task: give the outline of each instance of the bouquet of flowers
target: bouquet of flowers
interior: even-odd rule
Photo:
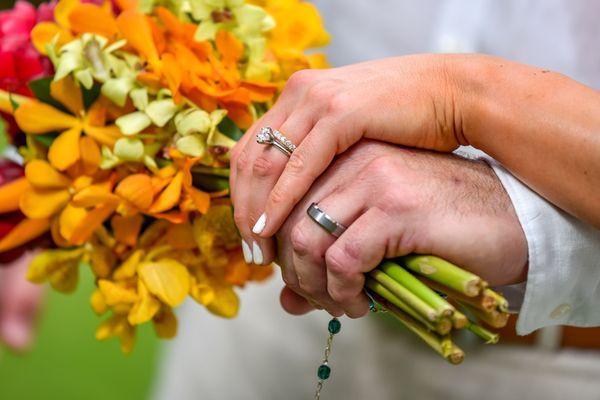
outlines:
[[[132,351],[137,326],[151,321],[159,338],[174,337],[178,325],[173,310],[189,296],[216,315],[234,318],[240,305],[234,288],[269,277],[272,267],[248,265],[244,262],[228,196],[229,152],[246,129],[270,107],[288,76],[297,70],[326,66],[322,54],[305,54],[306,49],[322,46],[329,40],[315,7],[300,0],[171,0],[167,1],[141,0],[91,1],[61,0],[35,8],[22,1],[0,18],[3,85],[0,94],[0,111],[15,118],[17,135],[12,139],[24,161],[24,171],[0,182],[0,212],[5,226],[0,241],[0,254],[15,250],[42,236],[49,238],[30,266],[27,278],[36,283],[48,282],[57,291],[70,292],[76,288],[80,268],[90,265],[97,287],[91,297],[91,306],[98,315],[108,315],[95,332],[99,340],[118,337],[123,353]]]

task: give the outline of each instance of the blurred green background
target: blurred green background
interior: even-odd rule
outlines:
[[[13,354],[4,349],[0,349],[0,399],[41,400],[97,400],[146,399],[151,389],[158,343],[151,326],[142,326],[138,331],[138,339],[132,354],[122,355],[117,339],[106,342],[95,341],[94,335],[96,327],[102,319],[94,314],[89,304],[89,297],[93,289],[93,278],[87,268],[83,268],[77,292],[68,296],[51,290],[47,290],[45,306],[41,314],[38,337],[33,348],[28,354],[20,355]]]

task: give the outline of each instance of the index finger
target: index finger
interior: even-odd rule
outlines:
[[[262,237],[270,237],[277,232],[295,206],[306,194],[314,182],[327,168],[337,154],[342,152],[358,141],[362,133],[353,136],[349,134],[342,137],[338,132],[343,132],[344,126],[322,118],[312,129],[292,154],[289,161],[270,194],[265,205],[264,218],[264,226],[260,232],[254,232]]]

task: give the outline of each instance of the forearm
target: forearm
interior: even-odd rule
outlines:
[[[548,200],[581,219],[600,227],[600,126],[600,93],[560,74],[491,57],[479,56],[466,56],[458,59],[452,68],[457,73],[460,90],[458,135],[462,141],[484,151],[500,162],[515,175]]]

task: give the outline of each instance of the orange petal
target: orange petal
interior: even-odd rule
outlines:
[[[136,0],[114,0],[114,2],[117,6],[119,10],[123,11],[128,10],[136,10],[138,6],[138,1]]]
[[[89,136],[95,139],[99,143],[108,146],[112,148],[115,144],[116,140],[123,136],[120,130],[116,125],[102,126],[92,126],[87,124],[84,128],[84,132]]]
[[[178,172],[170,183],[162,192],[159,196],[157,200],[153,203],[149,210],[148,209],[149,213],[161,213],[175,207],[180,199],[183,180],[184,175],[183,172]]]
[[[48,154],[48,159],[55,168],[61,171],[65,170],[79,160],[80,156],[79,138],[81,134],[81,130],[79,126],[76,126],[62,133],[55,139],[50,147]]]
[[[179,250],[183,250],[196,249],[197,245],[193,235],[193,230],[191,225],[188,220],[183,223],[170,225],[165,237],[166,241],[166,244],[171,245],[175,249]]]
[[[117,19],[117,25],[124,38],[126,39],[128,44],[136,50],[155,68],[159,66],[158,52],[154,43],[151,28],[144,14],[133,10],[128,10],[121,13]]]
[[[34,219],[47,218],[58,213],[68,202],[70,197],[68,190],[38,189],[31,187],[24,192],[20,199],[20,210],[28,217]]]
[[[211,200],[211,196],[207,193],[199,190],[195,188],[191,187],[186,189],[187,192],[190,196],[196,208],[200,213],[204,214],[209,210]]]
[[[151,205],[153,200],[154,192],[151,179],[148,175],[142,174],[136,174],[128,176],[121,181],[114,192],[121,197],[134,205],[139,209],[143,211],[148,209]]]
[[[50,225],[49,219],[43,218],[45,219],[24,219],[18,224],[6,235],[0,240],[0,252],[12,249],[28,242],[38,237],[44,233],[49,229]]]
[[[56,36],[57,38],[56,47],[59,48],[73,39],[72,35],[66,30],[62,28],[53,22],[40,22],[31,30],[31,40],[37,51],[44,55],[47,55],[46,49],[46,45],[50,43]]]
[[[119,242],[131,246],[135,246],[139,235],[144,218],[141,214],[125,217],[118,215],[113,216],[111,220],[111,225],[115,239]]]
[[[55,169],[45,160],[35,159],[26,164],[25,171],[25,175],[30,184],[37,188],[48,189],[62,189],[66,188],[71,184],[71,180],[66,176],[62,174]]]
[[[241,250],[236,252],[230,252],[229,262],[225,269],[225,279],[229,284],[235,285],[242,286],[249,280],[251,272],[250,266],[246,263],[244,259]]]
[[[115,210],[118,204],[114,202],[107,202],[107,203],[97,207],[91,211],[87,212],[87,214],[73,232],[71,238],[71,242],[76,245],[84,244],[91,236]]]
[[[72,128],[79,125],[79,121],[77,118],[58,110],[50,105],[37,101],[33,100],[21,104],[17,109],[14,114],[18,126],[25,132],[31,134],[41,134],[56,131],[61,131],[68,128]]]
[[[74,232],[81,223],[88,213],[85,208],[75,207],[71,204],[67,204],[60,214],[59,219],[59,231],[61,236],[70,243],[73,244],[72,237]]]
[[[90,207],[99,205],[106,202],[118,202],[118,197],[111,193],[111,185],[107,182],[103,182],[88,186],[82,189],[75,194],[72,199],[72,204],[77,207]]]
[[[76,116],[81,116],[84,109],[81,90],[78,84],[77,85],[71,76],[67,76],[58,81],[52,81],[50,85],[50,93],[53,98],[57,100]]]
[[[235,64],[242,57],[244,50],[244,45],[230,32],[225,30],[221,30],[217,32],[215,40],[217,49],[221,56],[222,62],[230,64]]]
[[[228,112],[228,117],[233,120],[240,129],[247,129],[254,123],[254,118],[247,106],[242,106],[230,104],[225,107]]]
[[[249,90],[251,99],[254,102],[266,102],[272,99],[277,91],[277,86],[271,83],[253,82],[242,82],[241,86]]]
[[[86,3],[77,5],[71,12],[69,15],[69,19],[71,30],[80,34],[85,33],[95,33],[110,39],[116,35],[118,31],[115,19],[109,11],[95,4]]]
[[[0,188],[0,213],[3,213],[15,211],[19,209],[19,201],[24,192],[29,188],[29,183],[25,176],[3,185]]]
[[[153,214],[153,217],[165,220],[173,224],[180,224],[186,221],[188,217],[188,213],[186,212],[181,212],[175,211],[173,212],[163,213],[159,213]]]
[[[95,140],[88,136],[84,136],[80,138],[79,144],[81,160],[83,168],[85,174],[89,175],[93,175],[98,169],[101,159],[101,154],[100,149],[98,145]]]
[[[179,88],[181,84],[182,78],[182,72],[177,61],[173,55],[169,53],[165,53],[162,57],[163,67],[163,72],[165,76],[170,90],[173,96],[174,101],[177,103],[181,100],[181,96],[179,92]]]
[[[52,239],[54,243],[55,244],[60,247],[70,247],[70,243],[60,234],[60,231],[59,218],[53,218],[51,221],[50,231],[51,233]]]

